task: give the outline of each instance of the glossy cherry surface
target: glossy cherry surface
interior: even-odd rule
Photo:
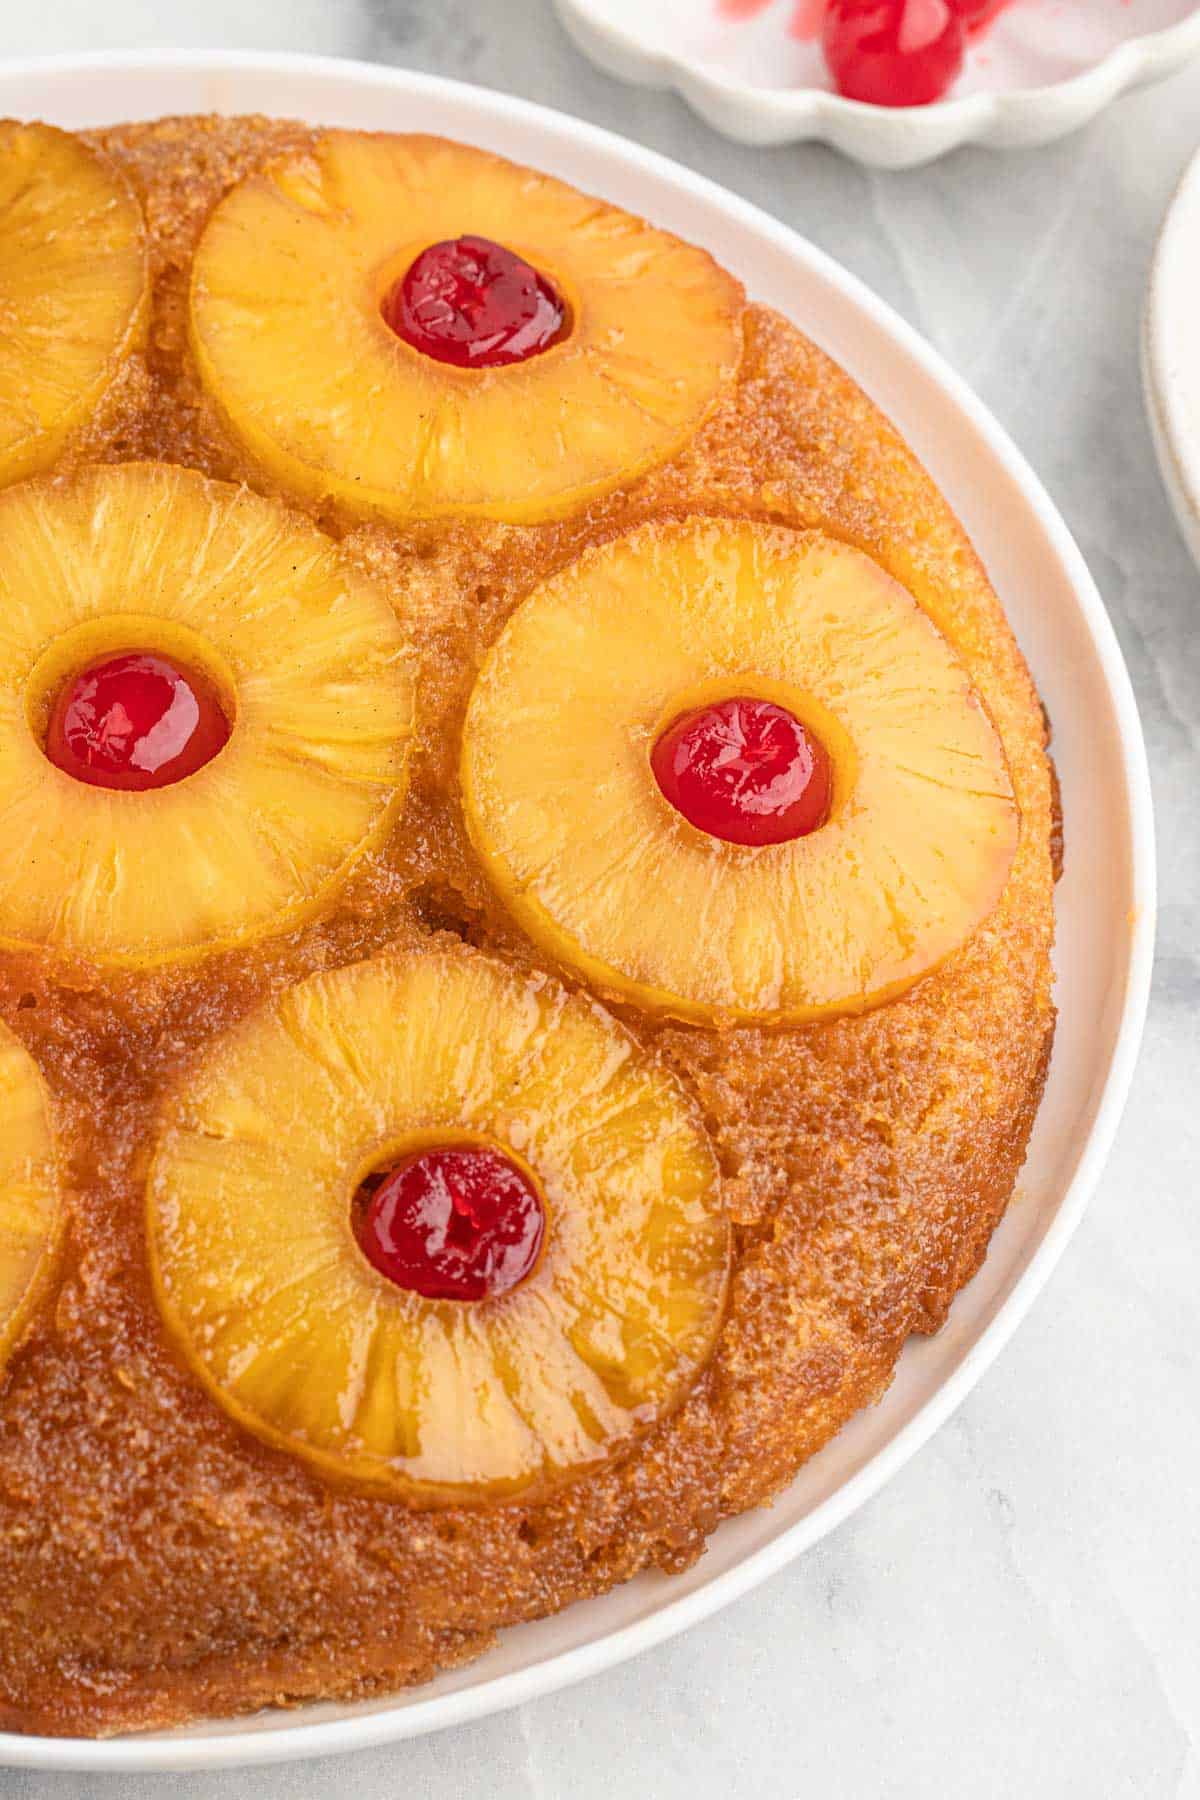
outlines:
[[[546,350],[562,335],[566,322],[566,307],[551,280],[514,252],[486,238],[470,235],[434,244],[421,253],[385,296],[381,309],[384,320],[397,335],[428,357],[462,367],[493,367],[521,362]]]
[[[359,1244],[371,1264],[391,1281],[430,1299],[480,1300],[497,1297],[517,1285],[536,1265],[546,1228],[542,1200],[527,1176],[512,1161],[487,1146],[434,1148],[410,1156],[362,1185],[357,1232]]]
[[[140,791],[164,787],[198,771],[222,749],[230,736],[230,726],[210,681],[164,656],[147,652],[129,652],[91,664],[63,686],[52,705],[45,747],[47,758],[61,770],[88,785]]]
[[[822,35],[824,52],[837,89],[845,97],[882,106],[901,107],[925,104],[942,98],[960,73],[963,61],[967,21],[949,0],[829,0]]]
[[[947,0],[952,9],[963,22],[969,34],[974,35],[982,31],[1008,4],[1010,0]]]
[[[772,844],[796,839],[818,828],[828,816],[832,794],[832,767],[826,748],[791,712],[767,700],[735,697],[682,714],[660,735],[651,752],[651,769],[664,796],[697,829],[727,841],[747,845]]]

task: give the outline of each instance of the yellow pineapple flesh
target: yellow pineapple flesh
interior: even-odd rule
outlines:
[[[150,288],[140,206],[119,171],[73,135],[45,125],[0,122],[0,482],[12,482],[51,465],[70,435],[86,421],[137,340],[146,315]]]
[[[134,967],[165,962],[288,928],[323,908],[358,855],[384,831],[403,793],[414,705],[410,650],[384,595],[347,563],[327,537],[278,504],[173,465],[129,464],[85,469],[64,481],[25,484],[0,493],[0,832],[20,852],[0,859],[0,940]],[[105,655],[130,649],[174,656],[212,681],[232,724],[230,740],[214,759],[182,781],[146,793],[85,785],[50,762],[43,748],[53,696],[80,670]]]
[[[0,1371],[28,1324],[53,1262],[61,1221],[54,1135],[49,1105],[39,1071],[26,1049],[8,1029],[0,1024]]]
[[[1003,890],[1019,833],[1018,814],[998,734],[955,652],[905,590],[862,552],[820,536],[752,524],[710,521],[647,525],[590,553],[531,594],[512,616],[481,670],[468,710],[461,760],[467,827],[496,887],[531,936],[602,989],[692,1021],[794,1022],[865,1009],[895,996],[939,964],[988,916]],[[791,841],[749,847],[698,831],[666,800],[649,761],[658,734],[688,709],[729,696],[758,697],[786,708],[821,740],[833,764],[833,808],[821,828]]]
[[[738,365],[742,290],[706,253],[553,179],[473,148],[434,138],[329,132],[313,151],[246,178],[216,207],[196,251],[191,296],[191,337],[201,376],[235,434],[283,487],[391,520],[462,513],[525,522],[560,514],[670,458],[714,406]],[[569,330],[550,350],[503,368],[457,368],[423,354],[388,328],[380,309],[390,286],[428,246],[466,234],[478,234],[512,249],[552,280],[568,304]]]
[[[309,978],[216,1044],[165,1109],[147,1191],[155,1293],[176,1344],[216,1401],[248,1430],[336,1478],[432,1504],[536,1492],[610,1457],[678,1403],[709,1356],[722,1318],[730,1243],[713,1155],[689,1098],[594,1002],[473,952],[430,951],[384,957]],[[519,1285],[484,1300],[429,1299],[384,1277],[363,1255],[351,1224],[354,1193],[366,1172],[413,1146],[467,1140],[495,1146],[530,1169],[546,1199],[546,1236],[539,1262]]]

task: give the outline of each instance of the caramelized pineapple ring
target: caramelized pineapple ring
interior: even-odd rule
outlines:
[[[465,726],[461,780],[470,834],[499,892],[534,939],[598,986],[688,1020],[793,1022],[866,1009],[900,993],[949,955],[990,912],[1004,887],[1020,823],[1000,741],[956,654],[907,592],[864,554],[826,538],[744,523],[693,521],[641,528],[584,556],[529,596],[510,620],[479,674]],[[773,701],[813,734],[832,762],[832,803],[824,823],[789,842],[727,842],[690,825],[664,796],[650,765],[655,742],[681,713],[733,696]]]
[[[0,123],[0,483],[20,479],[51,464],[71,432],[87,419],[137,338],[148,305],[148,270],[140,207],[118,170],[76,138],[47,125]]]
[[[48,1102],[39,1071],[25,1047],[0,1024],[0,1371],[28,1322],[54,1258],[61,1221],[54,1137]]]
[[[83,470],[65,482],[28,484],[0,494],[0,832],[12,851],[0,860],[0,943],[51,948],[103,962],[140,966],[173,960],[290,927],[319,909],[355,858],[385,827],[403,789],[413,710],[412,676],[405,642],[385,597],[348,565],[325,536],[275,503],[171,465],[128,464]],[[220,752],[187,778],[145,793],[88,785],[51,763],[44,748],[55,696],[90,663],[123,651],[160,653],[207,678],[226,708],[232,732]]]
[[[165,1110],[147,1192],[152,1265],[159,1305],[180,1350],[218,1403],[256,1436],[306,1459],[325,1473],[423,1503],[467,1501],[536,1490],[606,1459],[678,1403],[711,1353],[723,1310],[729,1243],[712,1150],[685,1094],[594,1002],[472,952],[382,957],[307,979],[217,1043]],[[356,1188],[368,1170],[411,1149],[466,1139],[492,1145],[530,1171],[546,1200],[545,1245],[532,1273],[504,1294],[483,1300],[429,1299],[384,1277],[359,1249],[350,1217]]]
[[[247,448],[287,489],[396,521],[451,513],[530,522],[564,512],[669,458],[697,428],[738,366],[742,289],[706,253],[565,184],[476,149],[437,138],[329,132],[315,151],[246,178],[216,207],[196,252],[191,295],[191,340],[204,383]],[[390,329],[381,310],[396,284],[431,245],[473,234],[513,251],[549,281],[565,301],[570,329],[545,352],[503,367],[456,367],[423,353]]]

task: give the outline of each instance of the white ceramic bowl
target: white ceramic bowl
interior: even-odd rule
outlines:
[[[1200,8],[1190,0],[1015,0],[969,57],[951,97],[929,106],[891,110],[850,101],[832,93],[818,43],[797,39],[788,28],[798,0],[760,0],[763,10],[746,20],[708,0],[554,0],[563,24],[578,46],[605,71],[627,82],[676,90],[703,119],[727,136],[757,146],[817,138],[865,164],[893,168],[918,165],[967,142],[1006,148],[1046,143],[1079,127],[1127,89],[1164,77],[1200,51]]]
[[[1143,323],[1142,356],[1147,409],[1161,470],[1182,533],[1200,566],[1200,157],[1198,153],[1189,167],[1168,210],[1153,263]]]
[[[97,1742],[0,1735],[0,1763],[53,1768],[148,1770],[264,1762],[381,1743],[436,1729],[528,1700],[635,1654],[714,1612],[805,1550],[880,1488],[949,1415],[1001,1349],[1045,1282],[1079,1220],[1109,1148],[1130,1080],[1146,1006],[1152,952],[1154,879],[1151,803],[1144,749],[1131,686],[1108,618],[1079,552],[1041,485],[996,422],[931,349],[855,279],[778,222],[662,157],[548,110],[454,83],[345,62],[278,56],[200,54],[53,59],[0,67],[0,110],[74,126],[193,110],[260,111],[349,126],[439,131],[489,146],[602,194],[708,246],[746,281],[751,294],[786,311],[862,381],[903,429],[964,519],[990,569],[1053,717],[1069,850],[1059,897],[1058,989],[1061,1017],[1048,1084],[1016,1203],[995,1236],[985,1267],[958,1299],[943,1333],[906,1349],[889,1392],[807,1465],[775,1505],[722,1525],[699,1564],[677,1578],[642,1576],[604,1597],[510,1632],[485,1658],[413,1692],[359,1705],[322,1705],[160,1734]]]

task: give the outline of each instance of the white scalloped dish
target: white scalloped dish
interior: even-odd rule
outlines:
[[[0,66],[0,110],[74,127],[188,111],[260,112],[367,130],[433,131],[483,145],[635,210],[710,250],[741,277],[754,298],[783,310],[857,378],[903,431],[969,530],[1003,601],[1053,721],[1067,837],[1066,867],[1056,898],[1058,1028],[1045,1092],[1015,1203],[995,1233],[984,1266],[959,1296],[943,1331],[906,1347],[889,1390],[805,1465],[775,1503],[722,1524],[697,1563],[678,1576],[644,1574],[600,1597],[506,1632],[487,1655],[422,1687],[356,1704],[329,1703],[102,1741],[0,1734],[0,1766],[139,1771],[258,1764],[387,1743],[484,1716],[602,1670],[709,1616],[802,1553],[876,1492],[941,1425],[995,1359],[1040,1292],[1083,1213],[1115,1131],[1133,1069],[1150,984],[1155,887],[1150,785],[1135,701],[1111,624],[1077,547],[1038,479],[979,401],[901,319],[832,261],[770,217],[667,159],[560,114],[467,86],[369,65],[302,57],[202,53],[65,58]]]
[[[1128,89],[1165,77],[1200,52],[1200,9],[1193,0],[1014,0],[968,53],[965,69],[947,98],[933,105],[892,109],[853,102],[833,93],[818,40],[796,34],[797,0],[741,0],[653,0],[554,0],[562,22],[578,46],[605,71],[628,82],[677,91],[706,122],[738,141],[763,146],[810,139],[826,142],[864,164],[894,168],[921,164],[967,142],[1005,148],[1042,144],[1078,128]]]

